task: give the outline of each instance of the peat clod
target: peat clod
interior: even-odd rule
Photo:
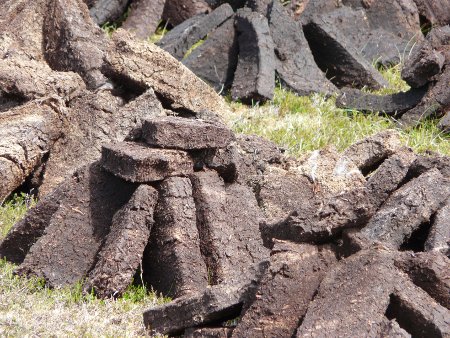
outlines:
[[[437,251],[450,257],[450,201],[448,201],[441,209],[437,211],[435,215],[426,241],[424,244],[424,251]]]
[[[407,175],[411,165],[416,158],[416,156],[412,150],[408,148],[403,148],[386,159],[371,176],[367,180],[368,197],[372,206],[377,210],[386,200],[404,181]]]
[[[133,39],[131,35],[122,29],[118,29],[112,36],[113,47],[105,56],[106,61],[103,69],[106,74],[119,81],[123,81],[136,90],[143,90],[151,88],[156,92],[163,101],[164,106],[175,111],[179,110],[193,114],[200,114],[206,111],[211,111],[220,115],[228,111],[224,101],[207,85],[177,61],[155,45]]]
[[[449,262],[448,258],[440,253],[436,252],[430,253],[419,253],[412,255],[409,253],[405,253],[397,258],[395,260],[395,265],[402,270],[406,272],[413,282],[415,284],[423,289],[440,304],[450,310],[450,282],[448,278]]]
[[[238,57],[238,51],[237,36],[234,27],[234,16],[230,16],[222,25],[218,27],[209,34],[207,39],[199,46],[194,49],[182,62],[189,69],[215,89],[219,93],[226,92],[231,86],[234,77],[234,73],[236,69]]]
[[[98,255],[97,261],[93,269],[89,274],[85,289],[94,291],[96,295],[103,298],[116,297],[120,296],[132,281],[134,274],[139,267],[142,260],[142,256],[148,240],[154,221],[153,219],[154,209],[158,200],[158,193],[153,187],[146,185],[140,185],[133,194],[128,202],[119,210],[115,214],[112,220],[111,229],[101,250]]]
[[[387,130],[382,132],[378,133],[371,137],[366,138],[352,145],[345,150],[343,154],[353,162],[365,174],[366,174],[373,170],[385,159],[401,148],[400,134],[394,130]]]
[[[210,4],[208,0],[166,0],[163,14],[162,19],[172,25],[176,26],[180,24],[186,20],[197,15],[208,13],[211,11]],[[223,1],[220,3],[225,3],[228,1]]]
[[[315,59],[318,65],[331,81],[338,87],[349,86],[360,88],[366,86],[372,89],[379,89],[387,86],[387,82],[383,78],[373,67],[367,60],[362,57],[346,38],[343,34],[335,30],[332,23],[328,21],[326,17],[315,17],[304,29],[306,38],[307,38]]]
[[[102,146],[102,156],[101,163],[104,168],[115,175],[129,181],[142,183],[160,181],[170,176],[180,176],[187,175],[193,172],[194,164],[192,159],[189,154],[183,151],[167,149],[155,149],[143,143],[129,142],[120,142],[109,144]]]
[[[182,60],[188,50],[197,42],[205,38],[207,34],[215,29],[233,15],[233,11],[229,4],[224,4],[207,15],[203,15],[195,16],[176,27],[164,36],[158,43],[160,47],[169,53],[178,60]]]
[[[275,72],[274,45],[270,33],[269,24],[266,17],[258,13],[245,8],[237,11],[236,18],[236,27],[238,36],[239,56],[236,70],[231,91],[233,99],[239,99],[245,102],[264,102],[273,98]]]
[[[77,171],[68,179],[70,183],[66,193],[62,197],[59,203],[59,208],[52,215],[43,233],[33,245],[16,272],[22,275],[34,275],[44,278],[50,286],[70,285],[84,278],[97,261],[97,254],[109,232],[114,214],[119,209],[129,200],[136,187],[132,184],[127,183],[104,171],[97,162],[84,167]]]
[[[172,302],[149,310],[144,313],[144,324],[151,333],[167,334],[172,335],[182,333],[184,329],[205,324],[212,323],[223,320],[232,319],[239,315],[243,305],[254,297],[255,290],[264,272],[267,268],[268,262],[264,261],[248,269],[241,277],[241,282],[237,283],[217,285],[209,287],[204,291],[191,296],[180,298]]]
[[[45,19],[43,28],[44,32],[45,58],[52,69],[62,71],[73,71],[78,73],[86,83],[87,87],[91,89],[95,89],[105,84],[107,80],[101,72],[104,54],[109,42],[104,32],[93,23],[89,15],[87,6],[80,0],[71,0],[67,1],[55,0],[51,0],[49,8]]]
[[[261,337],[265,336],[276,337],[282,337],[293,336],[298,326],[299,321],[306,314],[308,306],[313,299],[321,282],[327,271],[336,261],[333,251],[326,247],[318,247],[306,244],[299,244],[277,241],[271,253],[269,268],[263,276],[256,292],[255,299],[251,306],[245,311],[237,326],[233,331],[233,337]]]
[[[449,332],[448,322],[445,318],[449,315],[449,311],[437,303],[424,291],[412,283],[394,266],[395,253],[378,248],[363,251],[336,264],[327,274],[323,280],[316,296],[309,306],[306,315],[297,331],[297,337],[324,335],[330,332],[340,335],[375,336],[381,335],[388,325],[386,319],[391,320],[395,319],[401,328],[411,334],[420,334],[443,337]],[[356,314],[351,316],[342,317],[342,311]]]
[[[338,107],[348,109],[362,111],[368,113],[383,113],[392,116],[397,116],[415,107],[422,99],[427,91],[427,87],[422,87],[424,88],[412,89],[406,92],[402,92],[394,94],[381,96],[364,92],[357,89],[353,89],[347,88],[342,90],[342,94],[337,99],[336,104]]]
[[[220,148],[226,147],[230,143],[234,137],[233,133],[225,125],[207,121],[168,116],[169,117],[165,117],[146,120],[143,126],[143,137],[146,143],[152,146],[162,148],[192,150],[197,149]]]
[[[432,169],[427,172],[405,184],[401,188],[394,192],[367,224],[361,231],[360,235],[370,241],[382,242],[386,246],[397,249],[410,237],[414,230],[417,230],[422,224],[430,221],[431,216],[445,204],[450,195],[450,185],[449,178],[442,175],[438,169]]]
[[[108,22],[113,22],[119,18],[122,14],[126,8],[128,1],[126,0],[92,0],[92,4],[89,11],[92,18],[95,23],[99,25],[102,25]]]
[[[304,210],[292,212],[284,221],[273,224],[261,224],[261,231],[266,242],[270,247],[270,239],[290,240],[299,243],[322,243],[329,242],[346,228],[362,227],[372,214],[372,211],[368,196],[368,192],[364,189],[355,189],[350,192],[335,196],[322,200],[321,199],[311,206],[314,211],[308,214]]]
[[[132,2],[129,6],[127,18],[126,18],[121,27],[134,33],[139,38],[144,40],[150,37],[155,31],[158,26],[161,17],[163,13],[166,0],[159,0],[155,1],[151,0],[138,0]]]
[[[283,85],[288,88],[301,95],[308,95],[314,92],[318,92],[326,94],[330,94],[337,91],[336,87],[328,80],[316,64],[300,24],[292,19],[284,8],[276,1],[272,1],[269,17],[269,22],[273,41],[275,46],[276,64],[276,71]]]
[[[175,298],[202,291],[208,286],[208,271],[200,251],[200,240],[196,222],[197,218],[191,182],[188,178],[172,177],[163,181],[159,187],[160,195],[155,213],[155,224],[151,234],[151,239],[144,255],[143,268],[144,280],[158,292]]]

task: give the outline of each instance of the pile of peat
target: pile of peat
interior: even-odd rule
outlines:
[[[157,292],[173,297],[173,302],[145,311],[143,320],[150,333],[199,337],[245,337],[328,336],[417,336],[447,337],[450,333],[449,266],[450,158],[433,154],[420,155],[402,146],[397,132],[389,130],[360,141],[341,153],[329,147],[297,160],[289,157],[273,144],[259,137],[236,135],[219,120],[228,111],[220,96],[170,55],[154,45],[141,42],[121,29],[108,39],[90,18],[87,5],[80,0],[10,0],[0,16],[0,200],[19,190],[36,189],[40,202],[16,224],[0,244],[0,257],[18,264],[17,274],[40,276],[53,288],[83,280],[85,290],[101,297],[119,297],[136,276]]]
[[[276,82],[300,95],[308,95],[312,93],[340,94],[342,89],[341,107],[371,112],[382,112],[396,118],[402,127],[409,127],[428,117],[439,118],[444,116],[439,127],[448,132],[450,118],[448,111],[450,107],[449,80],[448,72],[450,40],[450,3],[446,0],[400,0],[390,1],[336,0],[294,1],[284,8],[279,0],[215,1],[200,0],[182,1],[171,0],[163,1],[139,0],[131,3],[122,27],[145,39],[154,32],[160,18],[174,26],[157,44],[181,62],[220,93],[231,93],[231,98],[247,103],[262,102],[272,99]],[[367,94],[359,90],[366,88],[374,90],[388,85],[374,65],[387,66],[403,62],[402,78],[413,88],[409,91],[386,96],[379,96]],[[112,20],[125,11],[128,1],[107,1],[90,1],[92,18],[99,24]]]
[[[64,286],[85,279],[85,290],[101,297],[119,297],[138,275],[149,288],[173,298],[172,302],[144,312],[144,322],[150,333],[199,337],[250,337],[322,336],[328,333],[345,336],[427,336],[446,337],[450,332],[449,260],[450,218],[450,158],[436,155],[419,155],[401,145],[398,133],[389,130],[360,141],[341,153],[329,148],[315,152],[302,159],[288,158],[279,148],[261,138],[235,135],[219,122],[183,117],[167,116],[148,119],[143,122],[139,140],[104,143],[100,159],[79,169],[45,197],[16,224],[0,245],[0,256],[19,265],[15,273],[43,277],[50,287]]]

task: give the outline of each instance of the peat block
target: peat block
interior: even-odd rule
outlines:
[[[382,112],[388,115],[397,116],[406,111],[415,107],[422,99],[426,93],[427,87],[414,89],[411,89],[406,92],[402,92],[394,94],[380,96],[380,95],[371,94],[355,89],[346,88],[342,90],[343,93],[337,98],[336,105],[340,108],[351,109],[366,112]]]
[[[238,60],[238,51],[237,36],[234,27],[234,15],[228,19],[220,26],[210,33],[204,43],[194,49],[182,62],[187,67],[203,80],[212,86],[217,92],[222,93],[230,88],[233,80]]]
[[[352,160],[361,171],[365,174],[369,173],[371,171],[385,159],[389,156],[393,154],[402,147],[400,135],[397,131],[390,129],[391,130],[386,130],[364,139],[355,143],[346,149],[342,154],[351,160]]]
[[[141,39],[146,39],[154,33],[162,16],[166,0],[136,0],[131,2],[129,8],[127,17],[121,27],[132,32]]]
[[[200,120],[177,117],[166,117],[162,118],[157,118],[145,121],[143,127],[143,136],[147,144],[162,148],[182,149],[189,150],[195,149],[218,148],[226,147],[232,140],[234,136],[231,130],[224,125]]]
[[[437,251],[442,253],[450,257],[450,200],[434,215],[434,219],[427,239],[424,245],[424,251]]]
[[[378,211],[369,222],[365,228],[361,231],[361,235],[366,237],[368,240],[381,242],[385,245],[392,248],[397,249],[410,237],[414,230],[416,230],[423,224],[430,221],[431,216],[446,203],[450,195],[450,182],[448,177],[444,177],[438,169],[433,169],[410,181],[394,192]]]
[[[76,171],[69,179],[70,188],[61,199],[59,208],[53,214],[42,235],[32,247],[22,264],[16,269],[19,274],[35,275],[44,278],[50,286],[61,286],[73,284],[85,277],[97,260],[97,254],[110,230],[114,214],[128,201],[136,188],[133,184],[127,183],[103,170],[99,164],[95,162]]]
[[[115,175],[128,181],[141,183],[159,181],[170,176],[180,176],[189,174],[193,172],[194,163],[189,154],[183,151],[177,150],[151,148],[149,145],[132,142],[118,142],[116,143],[107,144],[102,147],[102,154],[101,163],[104,168]]]
[[[302,26],[297,22],[292,19],[283,7],[278,1],[274,1],[269,14],[269,22],[271,34],[275,46],[276,62],[276,71],[284,85],[300,95],[308,95],[315,92],[330,94],[338,90],[325,76],[325,75],[317,65],[315,61],[303,32]]]
[[[383,204],[390,195],[393,192],[400,186],[405,179],[411,165],[416,158],[416,156],[412,150],[408,148],[403,148],[386,159],[371,176],[367,179],[367,188],[369,192],[369,199],[373,207],[377,209]]]
[[[323,16],[316,16],[311,22],[304,27],[304,31],[318,66],[326,73],[328,78],[338,87],[350,86],[360,88],[366,86],[372,89],[379,89],[387,86],[387,83],[378,71],[365,59],[360,55],[356,48],[343,34],[336,30],[332,22]]]
[[[196,211],[192,191],[192,186],[189,178],[171,177],[162,182],[159,187],[160,196],[155,213],[155,224],[152,230],[149,244],[144,255],[143,266],[144,280],[156,290],[170,297],[175,298],[204,290],[208,283],[208,272],[203,258],[200,251],[200,241],[196,221]]]
[[[152,308],[144,312],[144,324],[151,333],[156,333],[173,335],[182,333],[184,329],[192,327],[224,320],[232,319],[238,316],[244,304],[253,299],[256,288],[269,263],[265,261],[250,267],[241,277],[241,283],[222,284],[209,287],[204,291],[191,296],[179,298],[167,304]]]
[[[229,4],[223,4],[208,15],[201,15],[195,16],[185,21],[166,34],[164,36],[157,44],[159,46],[163,49],[168,52],[178,60],[182,60],[188,50],[198,41],[205,38],[208,33],[209,33],[224,22],[233,15],[233,11]]]
[[[112,222],[111,230],[98,256],[98,260],[93,269],[90,273],[86,284],[86,288],[94,291],[96,295],[103,298],[116,297],[121,295],[132,282],[133,276],[138,269],[142,260],[143,253],[148,241],[153,223],[153,214],[158,198],[158,192],[153,187],[146,185],[140,185],[136,190],[129,201],[119,210],[114,215]]]
[[[240,99],[244,102],[251,102],[264,101],[272,99],[275,85],[275,69],[274,46],[270,32],[269,25],[266,17],[256,12],[253,12],[249,9],[245,8],[237,11],[236,18],[236,27],[238,35],[239,51],[239,57],[231,91],[232,98],[236,100]]]
[[[233,337],[292,337],[296,331],[299,321],[306,313],[307,309],[328,269],[336,260],[333,252],[325,247],[318,247],[306,244],[296,244],[278,241],[272,251],[270,259],[270,265],[263,277],[257,290],[255,300],[252,304],[244,313],[233,333]]]

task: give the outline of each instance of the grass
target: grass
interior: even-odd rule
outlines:
[[[25,213],[28,209],[36,204],[36,201],[34,197],[23,193],[18,195],[14,195],[8,202],[0,206],[0,239],[4,237],[15,223],[22,218]]]

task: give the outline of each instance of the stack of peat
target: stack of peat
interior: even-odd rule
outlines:
[[[439,126],[445,133],[449,131],[450,118],[447,114],[450,108],[448,69],[450,32],[450,3],[445,0],[424,1],[420,0],[373,1],[347,0],[291,1],[289,6],[283,7],[279,0],[216,1],[197,0],[183,1],[170,0],[162,1],[141,0],[132,2],[95,0],[88,2],[92,18],[99,24],[116,19],[129,8],[127,17],[121,26],[144,39],[154,32],[160,18],[174,26],[157,44],[181,62],[221,94],[231,92],[231,98],[247,103],[263,102],[272,99],[277,78],[281,85],[301,95],[308,95],[313,93],[333,94],[343,92],[338,103],[340,107],[368,112],[380,112],[394,117],[402,127],[409,127],[428,117],[442,118]],[[402,73],[403,79],[413,88],[408,91],[385,96],[367,94],[359,89],[379,89],[386,86],[386,82],[373,64],[385,66],[397,64],[401,61],[405,62]],[[428,31],[434,27],[425,39],[421,30]]]
[[[341,153],[329,147],[299,159],[288,158],[277,146],[259,137],[235,135],[221,123],[219,115],[228,113],[222,98],[175,59],[155,45],[142,42],[120,29],[109,38],[91,21],[87,5],[80,0],[7,0],[0,19],[0,201],[17,191],[36,189],[41,200],[0,242],[0,257],[17,264],[17,274],[41,276],[49,286],[58,287],[85,280],[85,289],[103,297],[119,297],[137,276],[159,293],[173,297],[173,302],[145,311],[143,320],[150,333],[199,337],[326,336],[416,336],[445,337],[450,335],[449,310],[450,158],[433,154],[419,155],[402,146],[398,134],[390,129],[354,144]],[[243,10],[241,19],[261,20],[254,12]]]
[[[441,117],[450,109],[448,69],[449,29],[450,17],[443,15],[436,17],[443,9],[450,13],[450,5],[445,1],[434,1],[425,9],[422,2],[409,0],[367,2],[363,1],[305,1],[298,21],[294,20],[287,9],[277,0],[246,0],[235,13],[229,4],[223,4],[207,15],[203,14],[192,17],[176,27],[162,38],[158,45],[170,53],[220,93],[230,90],[232,98],[246,103],[267,101],[273,98],[276,75],[282,85],[301,95],[316,93],[332,94],[343,90],[344,99],[340,101],[340,106],[364,111],[383,112],[396,118],[402,117],[400,122],[401,126],[410,126],[429,116]],[[357,89],[379,89],[386,86],[386,82],[372,64],[387,66],[399,63],[402,58],[406,60],[402,74],[404,79],[413,89],[407,92],[386,96],[369,95]],[[424,38],[421,31],[420,18],[428,18],[435,28]],[[448,130],[449,117],[445,116],[440,125],[444,130]],[[204,43],[192,50],[202,38]]]
[[[169,116],[148,119],[143,123],[140,138],[133,141],[104,144],[100,159],[78,170],[38,203],[11,231],[0,245],[0,256],[19,264],[17,274],[41,276],[51,286],[62,286],[84,279],[86,291],[93,291],[100,297],[118,297],[133,281],[133,276],[140,276],[149,287],[174,299],[170,303],[150,309],[143,314],[145,324],[151,334],[184,335],[188,337],[249,337],[323,336],[330,332],[340,336],[429,336],[444,337],[450,334],[449,252],[450,230],[450,158],[436,155],[419,155],[401,145],[398,133],[389,130],[360,141],[340,153],[329,147],[298,160],[287,157],[276,146],[258,137],[236,136],[220,123],[181,117]]]
[[[409,57],[403,66],[402,77],[411,88],[409,91],[383,96],[368,94],[356,89],[349,89],[344,91],[337,101],[338,106],[368,112],[383,112],[398,119],[401,126],[411,126],[430,117],[442,117],[439,123],[440,128],[446,132],[450,132],[450,25],[434,28],[428,33],[426,39],[414,46]]]

